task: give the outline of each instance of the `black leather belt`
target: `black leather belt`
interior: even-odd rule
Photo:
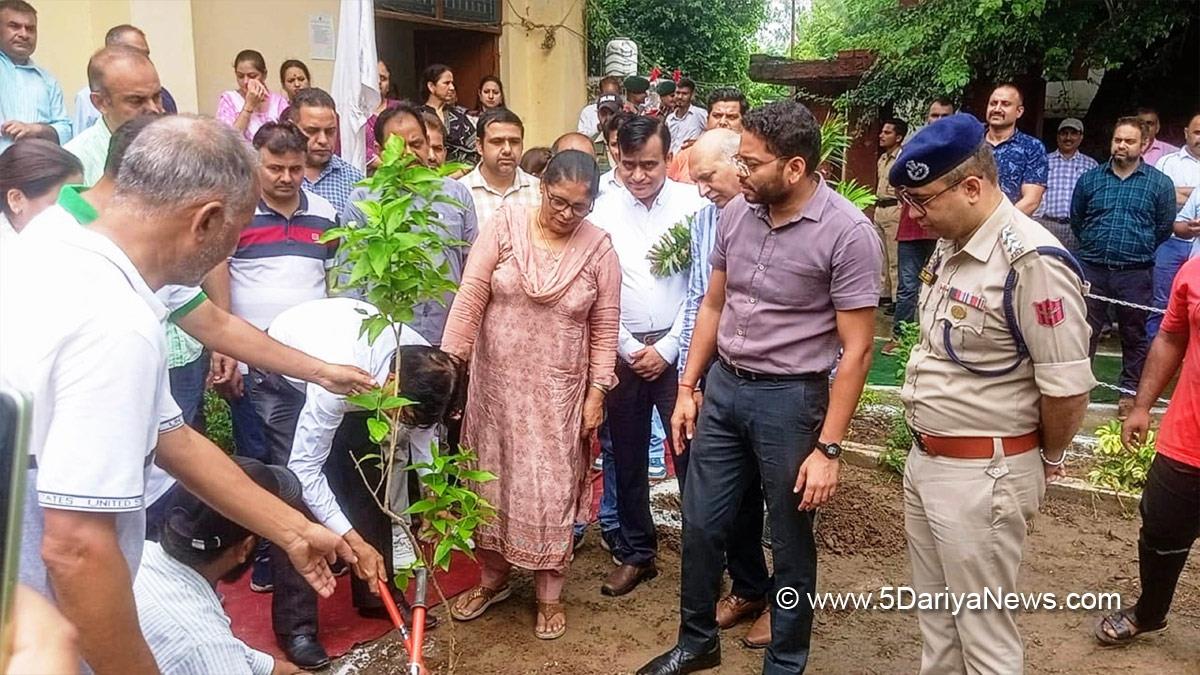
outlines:
[[[877,199],[875,203],[875,207],[893,207],[898,205],[898,199],[894,198],[888,198],[884,199]]]
[[[741,379],[751,381],[785,382],[810,380],[815,381],[828,379],[828,372],[820,372],[789,374],[770,374],[751,371],[740,368],[721,358],[720,363],[726,371]]]

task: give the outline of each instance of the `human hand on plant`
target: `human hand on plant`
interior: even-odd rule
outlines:
[[[604,393],[595,387],[589,385],[587,394],[584,401],[582,414],[581,437],[585,440],[590,439],[604,419]]]
[[[1129,413],[1122,425],[1121,432],[1122,445],[1129,451],[1133,452],[1146,441],[1150,422],[1150,414],[1148,409],[1135,406]]]
[[[329,563],[339,558],[352,565],[358,562],[357,554],[343,537],[339,537],[326,527],[306,520],[305,525],[292,536],[276,543],[285,551],[294,567],[323,598],[331,596],[336,585],[335,579],[329,567]]]
[[[352,568],[356,576],[366,582],[372,594],[378,595],[378,580],[382,579],[391,583],[387,576],[385,563],[381,554],[361,537],[355,530],[351,529],[344,536],[345,541],[357,557],[357,561],[353,563]]]
[[[836,492],[840,471],[840,460],[827,457],[824,453],[814,449],[805,460],[799,469],[793,492],[802,495],[799,511],[814,510],[828,502]]]
[[[664,372],[669,365],[652,346],[646,346],[631,355],[630,365],[636,374],[649,381],[654,381]]]
[[[314,383],[335,394],[348,395],[365,393],[375,388],[374,378],[367,372],[354,366],[323,363],[313,380]]]
[[[677,455],[686,451],[688,441],[694,437],[698,406],[697,400],[694,396],[696,392],[684,385],[680,385],[676,403],[670,422],[672,447]]]

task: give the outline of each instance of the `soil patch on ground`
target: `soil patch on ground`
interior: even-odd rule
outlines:
[[[453,672],[464,675],[613,675],[631,673],[673,643],[677,631],[680,560],[676,546],[666,537],[660,541],[659,576],[623,598],[604,598],[598,589],[613,565],[593,526],[577,556],[564,593],[570,626],[565,637],[545,643],[533,637],[534,589],[528,572],[513,576],[513,596],[473,622],[439,627],[430,636],[431,672],[447,674],[448,641],[455,635],[458,658]],[[1194,559],[1185,570],[1167,632],[1121,650],[1100,649],[1091,636],[1099,611],[1040,611],[1019,613],[1018,620],[1026,646],[1026,672],[1038,674],[1097,673],[1195,674],[1200,660],[1200,568]],[[1125,605],[1137,598],[1137,519],[1113,516],[1082,505],[1050,499],[1030,528],[1019,591],[1053,593],[1119,592]],[[818,523],[820,592],[877,592],[880,587],[909,585],[910,576],[903,536],[900,482],[877,472],[846,465],[843,486]],[[916,616],[909,612],[844,610],[816,612],[809,674],[888,674],[917,672],[921,642]],[[403,674],[403,653],[393,634],[340,660],[330,673]],[[742,625],[722,633],[723,665],[711,673],[739,675],[762,672],[762,652],[746,650],[739,642],[749,625]],[[445,610],[435,610],[445,620]]]

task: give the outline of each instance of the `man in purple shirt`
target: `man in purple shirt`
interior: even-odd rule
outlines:
[[[772,636],[761,671],[767,675],[803,673],[807,662],[813,614],[804,594],[815,592],[816,556],[813,527],[814,512],[832,497],[838,485],[842,441],[865,382],[871,358],[875,311],[881,283],[882,251],[872,223],[819,177],[820,126],[806,107],[791,101],[770,104],[747,113],[737,159],[743,195],[727,204],[718,225],[709,289],[699,310],[671,424],[675,447],[685,447],[684,438],[691,438],[688,479],[683,488],[684,514],[681,625],[676,646],[639,669],[639,675],[674,675],[715,667],[721,662],[716,609],[726,545],[740,504],[760,473],[770,521],[777,601],[771,607]],[[715,355],[718,361],[708,370],[699,424],[693,392],[705,368]],[[838,371],[830,388],[829,374],[836,362]]]
[[[1137,107],[1136,115],[1147,127],[1148,138],[1145,142],[1142,157],[1144,163],[1149,166],[1155,166],[1161,157],[1179,151],[1180,148],[1157,138],[1157,135],[1161,129],[1159,114],[1155,108],[1145,106]]]

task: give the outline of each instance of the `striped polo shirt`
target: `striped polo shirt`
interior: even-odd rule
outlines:
[[[333,265],[337,242],[320,243],[319,239],[328,230],[337,226],[339,221],[335,208],[323,198],[302,188],[298,210],[289,216],[279,213],[260,200],[251,224],[242,231],[237,248],[229,261],[232,313],[265,331],[278,313],[300,303],[326,297],[326,272]]]

